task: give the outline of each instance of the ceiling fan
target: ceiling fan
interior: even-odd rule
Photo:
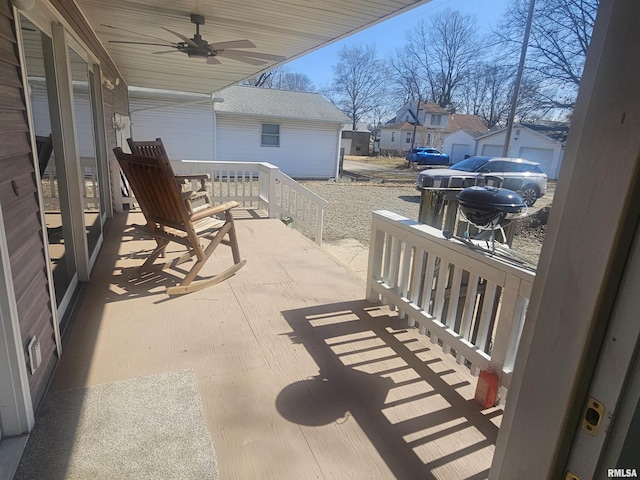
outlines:
[[[241,48],[256,48],[255,44],[248,40],[239,40],[213,43],[209,43],[200,36],[200,25],[205,25],[205,17],[197,14],[191,14],[191,22],[197,26],[193,39],[165,27],[160,27],[177,37],[183,41],[174,43],[167,40],[139,33],[129,31],[109,25],[101,25],[105,27],[152,39],[163,43],[140,42],[117,40],[112,40],[108,43],[163,46],[172,48],[172,50],[159,51],[151,53],[158,55],[178,52],[185,53],[191,58],[204,58],[208,64],[220,64],[218,57],[237,61],[256,66],[266,65],[269,61],[274,62],[285,60],[284,56],[268,54],[236,49]]]

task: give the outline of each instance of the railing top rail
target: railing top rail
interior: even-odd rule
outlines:
[[[248,167],[260,167],[272,169],[274,168],[277,169],[278,167],[272,164],[265,162],[255,162],[233,161],[227,161],[215,160],[217,161],[209,160],[197,160],[183,159],[178,161],[185,163],[201,163],[211,165],[227,165],[231,164],[236,165],[240,165]]]
[[[278,171],[276,175],[276,179],[281,180],[285,180],[286,183],[295,188],[299,190],[302,189],[304,193],[304,196],[308,198],[308,199],[324,206],[328,204],[328,201],[318,195],[312,191],[300,184],[296,181],[281,171]]]
[[[495,255],[492,255],[488,252],[484,252],[472,249],[458,241],[452,240],[448,240],[442,236],[442,231],[435,228],[418,222],[393,212],[383,210],[373,211],[374,220],[388,225],[390,229],[394,229],[407,235],[414,235],[418,237],[422,240],[436,245],[441,249],[446,249],[454,255],[459,255],[471,258],[476,261],[480,262],[493,269],[496,269],[496,263],[500,264],[500,271],[517,276],[532,283],[535,278],[535,273],[529,270],[508,262]]]

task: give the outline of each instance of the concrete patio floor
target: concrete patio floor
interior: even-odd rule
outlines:
[[[137,280],[134,268],[154,244],[128,225],[143,222],[139,213],[120,214],[108,225],[101,253],[65,342],[63,354],[50,389],[54,392],[184,369],[193,369],[223,479],[417,479],[474,479],[487,478],[502,412],[500,408],[484,410],[472,400],[476,381],[467,371],[387,308],[366,303],[364,281],[310,240],[276,220],[251,218],[240,211],[236,222],[241,252],[248,264],[228,281],[200,292],[169,298],[161,291],[177,279],[169,272]],[[230,250],[221,246],[201,274],[213,274],[218,263],[230,262]]]

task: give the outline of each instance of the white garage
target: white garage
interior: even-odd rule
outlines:
[[[564,151],[564,147],[569,127],[565,123],[550,122],[546,124],[516,124],[513,129],[508,156],[522,158],[539,163],[542,170],[547,174],[550,179],[557,179]],[[504,143],[506,135],[506,128],[502,128],[477,138],[476,150],[479,155],[496,156],[502,156]]]

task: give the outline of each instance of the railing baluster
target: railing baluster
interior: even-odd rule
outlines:
[[[495,283],[486,281],[483,297],[483,303],[482,310],[477,327],[475,344],[483,351],[486,351],[488,345],[490,334],[489,329],[495,304],[496,292],[497,287]]]
[[[404,243],[403,256],[401,271],[401,275],[399,285],[399,293],[403,298],[407,298],[408,293],[409,289],[411,269],[412,260],[414,247],[408,243]],[[404,319],[406,314],[405,314],[404,310],[401,310],[399,315],[400,319]]]
[[[431,309],[431,295],[433,287],[433,283],[435,268],[436,258],[433,253],[427,253],[427,260],[425,272],[422,289],[422,294],[420,304],[421,307],[425,312],[430,313]]]

